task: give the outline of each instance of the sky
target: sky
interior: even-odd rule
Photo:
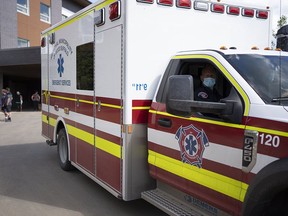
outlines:
[[[272,28],[276,33],[277,31],[277,21],[279,20],[280,16],[285,15],[288,19],[288,0],[236,0],[234,1],[246,3],[252,5],[262,5],[269,6],[272,12]],[[220,0],[223,2],[231,2],[231,4],[234,0]],[[90,0],[92,3],[96,1],[97,0]],[[132,0],[128,0],[130,1]]]
[[[272,29],[276,31],[277,33],[277,21],[279,20],[280,16],[285,15],[288,19],[288,0],[244,0],[241,2],[245,3],[243,2],[250,4],[255,2],[255,4],[263,4],[270,7],[272,14]]]

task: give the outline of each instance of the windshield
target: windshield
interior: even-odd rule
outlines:
[[[288,105],[288,56],[269,56],[250,54],[234,54],[225,56],[230,63],[250,85],[267,104],[282,105]]]

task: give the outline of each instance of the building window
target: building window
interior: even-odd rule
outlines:
[[[40,6],[40,20],[45,22],[50,23],[50,7],[46,5],[41,3]]]
[[[23,13],[24,14],[29,15],[29,0],[17,0],[17,12]]]
[[[29,47],[30,47],[30,43],[29,40],[18,38],[18,48]]]
[[[88,43],[79,46],[78,45],[76,49],[77,55],[77,61],[76,59],[77,65],[77,89],[82,90],[93,90],[94,76],[93,78],[94,68],[93,63],[94,57],[94,53],[93,55],[94,50],[93,43]]]

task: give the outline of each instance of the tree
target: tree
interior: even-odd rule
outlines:
[[[279,29],[285,25],[287,24],[287,17],[284,15],[283,14],[277,22],[277,25],[278,29]]]
[[[287,24],[288,18],[284,15],[283,14],[277,22],[277,29],[276,31],[272,30],[272,34],[275,39],[276,41],[277,39],[276,35],[278,30],[282,27]],[[272,48],[275,48],[276,46],[275,41],[272,41],[271,44]]]

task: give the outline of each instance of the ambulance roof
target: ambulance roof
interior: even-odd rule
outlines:
[[[248,50],[234,49],[230,49],[222,50],[224,49],[220,49],[216,50],[199,50],[187,51],[179,52],[176,54],[177,56],[181,55],[185,55],[200,54],[207,53],[216,52],[222,55],[226,55],[243,54],[250,54],[261,55],[280,56],[288,56],[288,52],[283,51],[269,50],[260,50],[255,49]]]

